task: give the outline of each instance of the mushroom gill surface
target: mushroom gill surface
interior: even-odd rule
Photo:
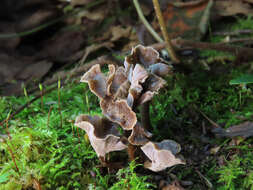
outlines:
[[[149,142],[143,146],[142,145],[141,149],[144,153],[149,159],[151,161],[147,161],[144,163],[144,167],[149,169],[155,172],[161,171],[169,167],[179,164],[184,164],[184,162],[176,157],[175,154],[177,154],[180,150],[180,145],[175,142],[176,141],[169,140],[165,140],[159,143]]]
[[[106,154],[113,151],[119,151],[124,149],[128,147],[127,146],[121,142],[120,134],[116,127],[113,123],[108,120],[104,118],[100,118],[99,116],[93,116],[93,117],[86,115],[81,115],[76,118],[75,125],[80,128],[84,130],[87,134],[89,138],[90,142],[98,157],[105,157]]]

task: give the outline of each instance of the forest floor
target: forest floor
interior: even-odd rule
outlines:
[[[174,73],[166,78],[167,86],[152,100],[150,111],[154,141],[160,141],[164,139],[173,139],[181,145],[180,155],[185,161],[186,165],[178,165],[157,173],[146,170],[143,166],[133,161],[125,162],[123,169],[110,171],[100,166],[99,161],[88,140],[85,132],[74,126],[75,118],[81,114],[102,115],[98,99],[88,89],[88,85],[75,80],[70,80],[63,86],[58,81],[58,88],[40,96],[39,98],[10,119],[7,118],[24,104],[32,100],[36,96],[24,90],[24,95],[0,97],[0,121],[8,120],[0,129],[0,190],[43,189],[102,189],[106,190],[129,189],[133,190],[158,189],[197,189],[253,189],[253,142],[251,137],[222,137],[215,134],[215,128],[219,126],[225,129],[249,121],[248,125],[252,125],[253,115],[253,103],[252,84],[248,84],[246,89],[239,85],[230,85],[230,80],[253,73],[253,62],[236,62],[235,57],[229,54],[208,50],[199,50],[188,55],[181,58],[186,61],[183,67],[179,65],[174,65]],[[222,29],[226,31],[253,29],[253,21],[250,17],[234,19]],[[127,153],[123,152],[119,154],[110,154],[110,160],[128,160]],[[225,38],[214,36],[211,31],[204,41],[213,42],[220,42]],[[124,62],[116,53],[115,56],[119,61]],[[238,36],[250,38],[252,34]]]

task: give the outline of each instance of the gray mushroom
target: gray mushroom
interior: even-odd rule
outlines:
[[[165,140],[159,143],[149,142],[143,146],[142,145],[141,149],[144,153],[150,160],[151,161],[147,161],[144,163],[144,167],[149,169],[155,172],[161,171],[169,167],[179,164],[184,164],[184,162],[175,156],[180,150],[180,145],[175,142],[176,141],[169,140]]]
[[[90,142],[98,157],[101,157],[105,158],[105,155],[110,152],[115,151],[119,151],[124,149],[128,147],[127,146],[121,142],[121,139],[119,131],[117,129],[116,125],[104,118],[100,118],[99,116],[93,116],[93,117],[86,115],[81,115],[76,118],[75,125],[80,128],[84,130],[87,134],[89,138]]]

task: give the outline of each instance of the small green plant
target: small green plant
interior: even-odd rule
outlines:
[[[120,190],[118,189],[125,190],[129,190],[127,189],[136,190],[149,190],[154,188],[156,187],[152,184],[148,182],[149,177],[147,176],[138,176],[135,171],[135,168],[139,166],[134,162],[136,161],[132,161],[127,168],[121,169],[117,172],[117,176],[118,182],[117,182],[108,190]]]
[[[223,183],[224,185],[224,189],[231,190],[237,189],[236,188],[236,184],[238,183],[238,179],[242,176],[245,175],[245,171],[240,166],[242,159],[243,158],[235,157],[232,161],[228,162],[227,161],[227,165],[220,168],[217,172],[219,175],[220,176],[218,182]]]

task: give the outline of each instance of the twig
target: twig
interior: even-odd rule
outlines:
[[[35,189],[36,190],[42,190],[41,186],[39,182],[39,179],[38,181],[35,177],[33,180],[33,186]]]
[[[206,114],[204,114],[201,110],[197,109],[205,119],[207,119],[213,126],[217,128],[222,128],[220,126],[208,117],[207,118]]]
[[[229,32],[214,32],[213,35],[217,35],[228,36],[234,36],[244,34],[252,34],[253,32],[253,30],[247,29],[245,30],[240,30]]]
[[[156,32],[148,22],[145,18],[139,4],[138,0],[133,0],[133,2],[135,6],[137,12],[140,19],[144,25],[153,37],[159,42],[163,42],[163,40]]]
[[[253,60],[253,48],[249,48],[236,46],[227,45],[222,43],[215,43],[197,42],[188,40],[180,39],[176,39],[172,41],[173,45],[181,47],[190,47],[196,49],[208,49],[220,51],[228,52],[233,54],[237,56],[242,56],[248,60]]]
[[[174,61],[175,63],[179,63],[180,62],[179,59],[176,54],[172,46],[170,37],[169,37],[164,20],[164,19],[161,12],[160,6],[158,0],[153,0],[153,4],[156,14],[161,30],[166,43],[166,48],[173,62]]]
[[[222,42],[220,44],[237,43],[247,43],[248,44],[253,43],[253,38],[242,38],[238,39],[232,39],[228,41]]]
[[[203,179],[206,185],[209,189],[213,189],[213,185],[212,184],[209,180],[210,179],[208,179],[202,174],[200,174],[202,173],[197,170],[199,169],[195,169],[195,170],[201,179]]]

